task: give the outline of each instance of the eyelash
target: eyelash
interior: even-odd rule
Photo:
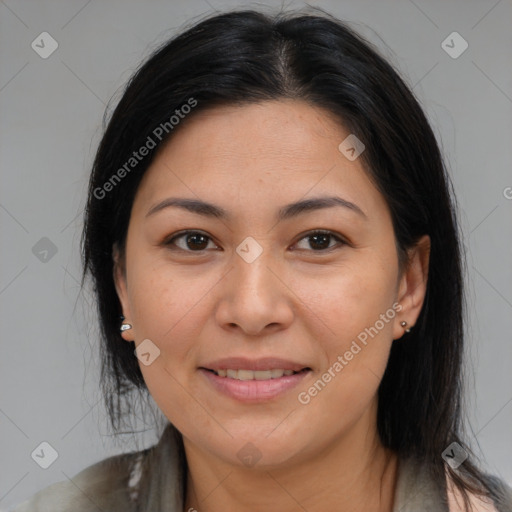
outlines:
[[[349,245],[345,240],[331,231],[325,230],[314,230],[307,233],[299,239],[297,243],[305,239],[311,238],[316,235],[323,235],[328,236],[334,239],[338,242],[338,248],[342,248],[339,246]],[[183,238],[189,235],[201,235],[211,241],[211,237],[200,231],[190,230],[183,231],[174,235],[170,238],[163,242],[165,246],[175,246],[175,241],[181,238]],[[177,247],[179,248],[171,248],[171,250],[178,250],[184,252],[203,254],[208,249],[203,249],[195,251],[193,250],[184,249]],[[311,249],[311,252],[320,253],[328,253],[337,247],[333,246],[324,249],[316,250]]]

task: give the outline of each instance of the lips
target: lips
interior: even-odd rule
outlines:
[[[230,357],[209,362],[199,367],[199,371],[214,390],[239,402],[252,403],[260,403],[277,398],[294,388],[313,371],[306,364],[277,357],[268,357],[256,359],[251,359],[244,357]]]
[[[219,375],[224,376],[222,371],[229,371],[232,373],[224,375],[227,377],[238,378],[241,374],[242,380],[255,378],[258,380],[263,380],[257,378],[258,372],[274,372],[275,377],[270,376],[270,378],[277,378],[283,376],[276,373],[282,370],[284,375],[290,375],[310,368],[305,364],[275,357],[269,357],[257,359],[250,359],[243,357],[231,357],[210,362],[200,366],[200,368],[213,371]],[[238,371],[238,375],[234,373]]]
[[[289,370],[293,374],[279,377],[261,380],[254,379],[248,380],[241,380],[237,378],[223,377],[219,376],[215,371],[203,368],[199,368],[200,374],[204,377],[206,382],[212,390],[238,402],[255,404],[266,402],[270,400],[277,400],[280,396],[284,396],[294,388],[298,386],[311,372],[308,368],[298,372],[293,372],[293,370]],[[253,370],[241,370],[252,372]],[[232,370],[239,373],[240,370]]]

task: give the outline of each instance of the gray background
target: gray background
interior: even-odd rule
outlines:
[[[202,0],[170,2],[76,0],[63,2],[5,0],[0,2],[0,128],[1,154],[0,222],[1,232],[0,304],[2,348],[0,379],[0,509],[6,509],[45,486],[69,478],[88,465],[113,454],[148,446],[157,441],[151,418],[145,422],[146,432],[136,437],[122,436],[116,444],[109,433],[98,387],[97,341],[93,297],[78,298],[80,271],[79,240],[88,173],[101,132],[101,119],[105,106],[151,49],[174,33],[187,21],[218,9],[263,5],[238,1]],[[508,1],[322,1],[314,4],[349,22],[355,29],[377,44],[406,78],[426,110],[442,146],[455,185],[467,255],[469,372],[469,436],[486,469],[512,483],[512,290],[512,199],[512,150],[512,30],[512,3]],[[44,440],[58,451],[58,459],[47,469],[40,468],[30,454]],[[48,59],[42,59],[31,47],[31,42],[47,30],[60,46]],[[453,60],[440,45],[455,30],[470,44],[464,53]],[[56,246],[57,253],[43,262],[31,249],[45,236]],[[285,7],[302,7],[302,3],[287,2]],[[281,2],[266,4],[279,7]]]

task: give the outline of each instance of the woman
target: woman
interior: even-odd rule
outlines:
[[[111,457],[85,469],[71,481],[52,485],[15,510],[21,512],[40,510],[170,511],[399,511],[512,510],[512,492],[502,481],[481,472],[461,437],[461,367],[463,343],[463,303],[460,246],[448,179],[433,132],[411,91],[372,46],[339,21],[327,15],[283,14],[273,17],[253,11],[236,11],[207,18],[165,44],[134,74],[108,124],[93,165],[83,236],[84,280],[90,271],[96,291],[103,338],[103,384],[114,430],[120,424],[122,404],[132,388],[146,389],[169,421],[158,444],[149,449]]]

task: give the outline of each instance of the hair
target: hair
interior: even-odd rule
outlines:
[[[334,17],[318,9],[316,14],[281,12],[272,16],[249,9],[227,12],[205,18],[157,48],[132,76],[107,124],[94,160],[89,186],[81,244],[83,265],[82,288],[89,271],[93,281],[101,332],[101,384],[112,428],[116,431],[123,415],[122,404],[134,389],[147,390],[132,344],[124,341],[119,332],[121,309],[113,278],[113,246],[118,246],[123,260],[132,204],[141,179],[161,146],[197,112],[223,105],[242,105],[273,100],[292,99],[303,101],[332,115],[366,145],[359,159],[390,208],[400,266],[407,265],[407,251],[426,233],[432,241],[425,301],[414,329],[392,345],[387,367],[378,391],[377,429],[382,443],[402,457],[416,457],[428,463],[432,475],[441,486],[448,472],[469,508],[468,492],[499,498],[500,491],[474,463],[470,448],[463,442],[461,421],[464,305],[461,251],[452,188],[435,136],[417,100],[397,72],[372,44]],[[441,453],[453,442],[457,442],[471,454],[457,472],[444,463]],[[155,144],[128,172],[118,174],[137,150],[147,144],[150,137]],[[170,117],[193,99],[195,106],[179,124],[170,127]],[[112,181],[115,174],[123,179]]]

